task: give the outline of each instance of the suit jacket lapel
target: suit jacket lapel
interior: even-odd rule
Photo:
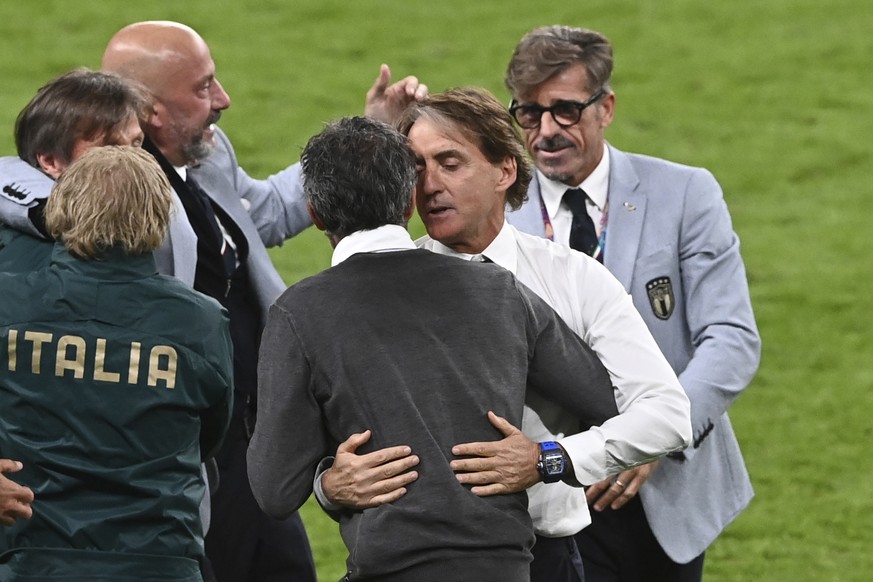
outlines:
[[[257,229],[232,184],[227,177],[228,172],[214,160],[218,156],[212,155],[195,168],[189,168],[198,183],[212,200],[218,204],[240,229],[248,244],[249,250],[248,260],[249,276],[264,313],[286,287],[283,281],[273,266],[271,259]]]
[[[174,214],[169,226],[166,238],[161,247],[155,251],[155,257],[159,272],[172,275],[193,288],[196,270],[197,256],[197,239],[187,217],[185,210],[177,193],[173,191]]]
[[[639,189],[640,181],[628,157],[620,151],[608,145],[610,152],[610,169],[608,198],[609,212],[606,243],[605,265],[619,280],[630,291],[640,243],[646,208],[646,198]]]
[[[220,172],[211,170],[205,167],[206,161],[198,168],[188,168],[197,182],[206,193],[236,224],[240,228],[247,240],[252,238],[259,239],[259,235],[252,222],[248,216],[243,216],[246,212],[232,186]]]

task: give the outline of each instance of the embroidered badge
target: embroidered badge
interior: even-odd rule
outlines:
[[[674,309],[675,301],[671,282],[669,277],[659,277],[650,281],[646,284],[646,288],[652,310],[656,317],[662,320],[667,320],[671,315]]]

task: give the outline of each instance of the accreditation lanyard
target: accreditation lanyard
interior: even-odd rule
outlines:
[[[592,253],[592,257],[602,263],[605,251],[608,217],[608,199],[600,218],[600,234],[598,238],[598,242]],[[549,240],[554,241],[554,232],[552,224],[541,194],[539,198],[544,227],[545,237]]]

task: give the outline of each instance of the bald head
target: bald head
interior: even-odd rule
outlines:
[[[153,111],[143,129],[168,160],[178,166],[197,162],[209,154],[213,145],[214,124],[230,103],[230,99],[215,76],[215,66],[208,45],[197,32],[183,24],[167,21],[147,21],[128,25],[115,34],[109,42],[103,56],[102,69],[137,82],[152,96]]]
[[[137,81],[153,94],[160,95],[163,89],[168,83],[168,78],[180,68],[184,68],[186,61],[197,55],[209,55],[209,49],[205,42],[196,31],[186,25],[169,21],[148,21],[128,25],[115,34],[109,42],[103,56],[102,71],[109,72]]]

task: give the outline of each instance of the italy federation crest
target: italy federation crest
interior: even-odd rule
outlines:
[[[652,310],[656,317],[662,320],[667,320],[671,315],[673,311],[675,303],[675,298],[673,293],[672,284],[669,277],[659,277],[650,281],[646,284],[646,288]]]

